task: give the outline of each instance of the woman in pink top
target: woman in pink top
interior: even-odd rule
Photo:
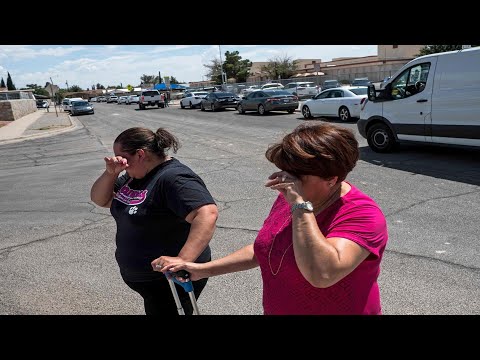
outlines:
[[[265,185],[280,192],[258,234],[255,242],[225,257],[203,264],[188,262],[162,263],[162,268],[153,270],[175,272],[183,269],[189,272],[192,281],[213,276],[260,267],[263,283],[263,301],[264,313],[268,315],[295,314],[343,314],[374,315],[381,314],[380,292],[377,281],[383,254],[388,238],[386,220],[380,208],[372,199],[344,179],[353,169],[359,157],[358,144],[352,130],[326,123],[308,122],[301,125],[267,150],[266,157],[281,170],[270,175]]]

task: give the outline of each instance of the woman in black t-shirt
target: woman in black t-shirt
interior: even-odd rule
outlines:
[[[176,153],[180,144],[174,135],[161,127],[155,132],[146,128],[134,127],[124,131],[115,139],[113,147],[114,156],[105,157],[106,169],[91,187],[91,198],[94,203],[103,207],[108,207],[117,224],[115,256],[124,282],[143,297],[146,315],[178,314],[176,306],[167,280],[163,274],[152,269],[157,265],[163,267],[168,265],[187,261],[206,262],[212,260],[209,244],[215,229],[218,212],[216,204],[201,178],[188,167],[176,159],[167,155],[169,149]],[[193,310],[188,296],[180,286],[176,285],[179,296],[186,314],[191,314]],[[197,299],[205,286],[208,279],[193,282],[194,292]],[[161,264],[158,260],[162,256]]]

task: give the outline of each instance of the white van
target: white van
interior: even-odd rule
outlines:
[[[369,86],[368,99],[362,108],[357,126],[361,135],[366,138],[371,149],[377,152],[389,152],[395,149],[400,142],[413,142],[480,147],[480,47],[434,54],[418,57],[404,65],[385,85],[382,90],[376,90],[373,85]]]
[[[71,102],[74,101],[82,101],[85,99],[81,98],[77,97],[78,98],[64,98],[62,102],[62,107],[64,111],[71,111]]]

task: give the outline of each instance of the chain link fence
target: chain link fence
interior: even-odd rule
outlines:
[[[368,69],[370,67],[364,67],[345,69],[329,69],[328,74],[315,76],[309,76],[293,77],[285,79],[267,79],[238,83],[230,83],[226,84],[226,91],[230,91],[236,94],[241,94],[243,90],[255,85],[259,87],[267,83],[275,82],[284,85],[293,82],[313,82],[317,86],[323,87],[324,80],[336,80],[345,85],[350,85],[355,78],[368,78],[373,83],[380,83],[387,77],[394,75],[404,64],[396,64],[394,65],[390,65],[383,68],[374,70]]]

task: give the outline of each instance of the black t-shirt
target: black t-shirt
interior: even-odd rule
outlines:
[[[125,173],[116,180],[114,190],[116,194],[111,204],[110,211],[117,224],[116,242],[117,249],[115,255],[123,278],[128,281],[146,281],[163,277],[162,273],[153,271],[150,262],[162,255],[171,256],[177,256],[187,239],[190,229],[190,224],[184,219],[191,211],[207,204],[215,204],[213,199],[202,179],[189,168],[176,159],[172,158],[153,169],[142,179],[131,178]],[[208,246],[197,259],[196,262],[208,262],[212,254]]]

